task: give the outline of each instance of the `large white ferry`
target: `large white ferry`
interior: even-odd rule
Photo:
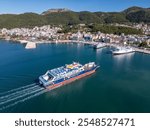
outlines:
[[[118,55],[123,54],[136,52],[135,51],[133,48],[129,47],[116,47],[118,48],[113,51],[112,52],[113,55]]]

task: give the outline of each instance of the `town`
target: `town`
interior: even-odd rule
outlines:
[[[96,42],[103,42],[108,44],[112,44],[114,43],[120,45],[128,45],[142,49],[149,50],[150,46],[150,27],[148,24],[144,24],[142,23],[140,24],[135,24],[132,26],[120,24],[115,24],[115,26],[123,26],[131,28],[140,29],[141,29],[143,33],[142,35],[135,34],[131,34],[125,35],[124,33],[118,34],[120,35],[115,34],[103,33],[99,31],[94,33],[89,31],[84,31],[88,29],[86,29],[86,25],[84,24],[79,24],[76,32],[67,31],[69,32],[63,32],[63,27],[62,25],[56,26],[47,25],[40,27],[37,26],[33,28],[18,28],[8,29],[4,28],[0,30],[0,38],[7,40],[17,41],[21,43],[27,43],[26,49],[27,48],[35,48],[37,43],[64,43],[75,42],[79,43],[79,42],[83,43],[92,44]]]

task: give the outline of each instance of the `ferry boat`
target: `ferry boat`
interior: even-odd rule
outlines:
[[[93,47],[94,49],[98,49],[101,48],[106,47],[106,44],[104,43],[97,43],[99,44],[95,44]]]
[[[117,49],[113,51],[112,52],[113,55],[117,55],[124,54],[136,52],[135,51],[133,48],[129,47],[117,47]]]
[[[79,64],[81,63],[74,62],[71,64],[67,64],[64,66],[50,70],[49,70],[43,75],[39,77],[39,83],[47,89],[50,90],[54,89],[67,84],[72,82],[76,80],[84,77],[94,73],[97,69],[98,68],[100,67],[94,63],[96,62],[91,62],[84,65]]]

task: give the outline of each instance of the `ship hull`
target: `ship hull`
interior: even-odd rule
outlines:
[[[100,46],[96,45],[92,48],[96,49],[100,49],[106,47],[106,45],[102,45]]]
[[[94,49],[100,49],[105,47],[107,46],[103,46],[99,47],[94,47]]]
[[[131,53],[134,53],[134,51],[129,51],[131,52],[124,52],[116,53],[118,52],[113,52],[113,55],[119,55]]]
[[[69,79],[67,79],[59,83],[51,85],[46,87],[46,89],[51,90],[61,87],[74,81],[82,78],[92,74],[95,73],[95,72],[98,67],[90,71],[84,73],[75,77],[73,77]]]

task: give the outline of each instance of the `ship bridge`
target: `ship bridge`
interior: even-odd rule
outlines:
[[[56,77],[60,75],[64,75],[66,73],[66,69],[64,67],[60,67],[55,69],[49,70],[49,73],[54,77]]]

